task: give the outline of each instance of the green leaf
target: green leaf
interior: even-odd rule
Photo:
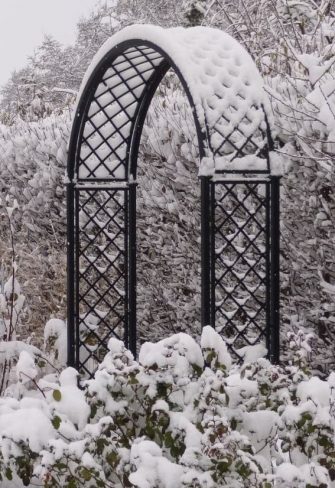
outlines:
[[[260,393],[265,396],[269,394],[270,393],[270,389],[269,384],[268,386],[265,382],[264,384],[261,384],[259,388]]]
[[[92,477],[92,474],[89,469],[88,469],[84,467],[83,469],[82,467],[81,474],[82,478],[86,481],[90,481]]]
[[[156,432],[154,427],[152,423],[149,421],[147,421],[145,430],[148,437],[153,440],[155,437]]]
[[[7,466],[5,473],[6,478],[11,481],[13,479],[12,470],[8,467]]]
[[[248,478],[252,473],[248,465],[245,464],[241,461],[239,461],[236,465],[236,471],[244,480]]]
[[[53,396],[54,400],[59,402],[60,400],[61,402],[61,398],[62,398],[60,390],[54,390],[53,392]]]
[[[133,385],[134,384],[138,384],[139,382],[134,373],[130,373],[129,378],[129,384]]]
[[[165,433],[164,439],[164,443],[167,448],[171,448],[175,442],[170,431],[169,431]]]
[[[323,447],[328,448],[334,447],[333,446],[331,439],[324,435],[321,435],[318,439],[318,444]]]
[[[192,368],[194,372],[197,377],[200,377],[203,372],[203,368],[199,366],[196,364],[191,364]]]
[[[77,484],[75,479],[73,478],[71,478],[66,486],[66,488],[77,488]]]
[[[229,469],[231,465],[231,460],[228,461],[226,460],[222,461],[219,461],[217,464],[217,469],[220,473],[221,475],[227,472]]]
[[[96,404],[94,404],[91,406],[91,410],[90,417],[92,420],[95,416],[97,412],[97,408],[98,409]]]
[[[117,452],[113,451],[106,456],[106,460],[110,466],[111,465],[114,468],[118,465],[119,461],[120,460],[118,455]]]
[[[211,364],[214,359],[215,359],[217,355],[216,351],[212,348],[206,348],[204,352],[207,353],[205,360],[206,364]]]
[[[164,383],[158,383],[157,386],[157,392],[159,397],[163,397],[164,399],[167,395],[167,393],[168,385]]]
[[[169,416],[165,415],[161,415],[158,421],[158,425],[164,429],[168,428],[169,424],[170,424],[170,420]]]
[[[98,438],[97,441],[97,453],[98,455],[102,455],[104,449],[108,444],[107,440],[103,438]]]
[[[184,443],[180,442],[177,443],[171,446],[170,451],[171,454],[177,461],[181,455],[182,456],[185,450],[185,446]]]
[[[305,424],[307,421],[311,421],[312,419],[311,415],[308,412],[304,412],[306,413],[303,413],[300,419],[297,423],[298,428],[302,428]]]
[[[61,422],[61,418],[59,416],[55,416],[52,420],[52,424],[56,430],[58,430],[60,426]]]

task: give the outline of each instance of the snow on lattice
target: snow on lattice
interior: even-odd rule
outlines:
[[[84,78],[78,97],[78,103],[94,70],[102,63],[105,70],[92,98],[83,132],[79,166],[79,178],[124,179],[127,175],[127,157],[133,123],[148,82],[157,70],[164,65],[173,63],[185,82],[194,103],[197,118],[206,141],[207,153],[200,174],[212,174],[215,170],[264,170],[268,169],[265,147],[267,143],[267,121],[270,117],[269,103],[263,88],[263,81],[252,58],[240,44],[226,33],[209,27],[177,28],[166,29],[149,25],[133,25],[122,30],[106,41],[94,58]],[[208,158],[213,158],[214,164],[209,164]],[[250,155],[256,156],[254,161]]]

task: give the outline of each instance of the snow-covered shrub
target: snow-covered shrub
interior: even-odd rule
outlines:
[[[301,328],[316,333],[318,352],[311,357],[315,367],[327,372],[334,362],[332,327],[335,321],[333,300],[335,274],[333,260],[334,224],[334,170],[332,161],[334,157],[333,135],[334,131],[334,0],[319,2],[291,0],[229,0],[214,2],[209,0],[174,2],[153,1],[133,2],[127,0],[120,2],[108,2],[88,18],[79,23],[77,44],[67,49],[66,57],[53,56],[55,44],[45,41],[37,58],[43,84],[51,89],[53,81],[58,87],[61,70],[62,87],[76,90],[92,55],[112,31],[129,22],[157,22],[168,25],[182,22],[182,16],[195,6],[200,11],[202,24],[215,26],[230,33],[248,49],[264,76],[266,88],[272,101],[277,134],[278,149],[284,156],[290,171],[282,180],[282,315],[285,332]],[[139,281],[141,285],[138,296],[141,336],[145,340],[154,332],[156,339],[173,331],[199,330],[199,218],[194,139],[185,135],[194,125],[182,92],[171,79],[160,87],[143,135],[142,157],[139,166]],[[64,151],[69,129],[69,119],[64,101],[64,114],[25,124],[18,116],[11,127],[0,126],[0,165],[3,189],[17,198],[20,208],[16,218],[17,249],[19,257],[19,278],[23,285],[29,280],[25,291],[28,316],[26,322],[29,333],[34,329],[41,330],[46,318],[52,315],[64,315],[65,260],[64,249],[65,212],[63,176],[64,172]],[[10,89],[13,99],[21,97],[14,86]],[[7,244],[1,241],[0,252],[5,257]],[[51,108],[59,113],[61,97]],[[2,236],[7,231],[1,226]],[[32,298],[39,295],[40,302]]]
[[[18,278],[25,291],[26,301],[25,327],[24,331],[25,337],[40,330],[41,335],[46,318],[56,313],[63,315],[65,291],[65,276],[66,212],[64,197],[65,193],[64,177],[65,173],[66,147],[70,124],[70,116],[65,114],[57,117],[53,116],[38,122],[28,123],[19,120],[10,127],[0,126],[0,166],[1,176],[0,191],[3,196],[7,196],[7,202],[3,202],[4,208],[16,205],[15,212],[12,212],[10,225],[6,215],[0,220],[0,229],[1,233],[0,250],[4,265],[7,269],[11,266],[12,252],[12,241],[15,245],[15,259],[18,265]]]
[[[49,370],[56,371],[66,365],[67,353],[67,333],[66,324],[60,319],[50,319],[45,326],[44,336],[45,340],[43,351],[31,344],[31,338],[26,333],[22,332],[24,320],[22,320],[21,315],[26,316],[24,307],[25,297],[22,293],[20,285],[17,279],[17,266],[13,252],[12,267],[9,278],[5,279],[3,266],[1,270],[0,295],[0,397],[5,395],[17,397],[24,394],[31,381],[35,382],[36,377],[41,375],[41,371],[45,373]],[[6,207],[8,215],[14,208]]]
[[[25,297],[21,290],[20,284],[17,278],[18,268],[16,260],[16,256],[13,220],[18,208],[18,204],[15,199],[11,203],[8,194],[5,199],[0,201],[0,222],[5,221],[7,225],[7,229],[9,236],[9,244],[7,250],[7,255],[2,257],[0,268],[0,396],[3,395],[5,390],[13,380],[13,368],[19,359],[20,352],[27,348],[33,351],[33,347],[25,344],[19,340],[20,336],[21,316],[24,312]]]
[[[160,1],[126,2],[109,2],[92,16],[79,24],[77,46],[68,48],[66,59],[53,55],[53,43],[44,42],[38,64],[43,83],[51,89],[49,82],[59,84],[59,69],[62,73],[62,88],[76,89],[90,58],[104,39],[123,24],[140,20],[170,24],[181,23],[182,11],[196,5],[201,15],[202,23],[226,30],[248,48],[265,78],[266,86],[273,105],[279,150],[287,160],[290,171],[282,180],[282,314],[285,331],[302,327],[307,331],[313,330],[318,338],[318,353],[311,357],[315,367],[327,372],[334,361],[332,327],[335,321],[333,300],[335,277],[333,258],[334,228],[334,170],[333,166],[334,100],[334,1],[318,2],[290,0],[228,0],[224,2],[200,1],[167,2]],[[199,330],[199,218],[194,139],[185,135],[194,126],[185,99],[172,81],[158,88],[156,101],[143,136],[142,158],[140,162],[139,217],[139,278],[141,285],[138,296],[141,335],[145,339],[155,334],[157,338],[174,330]],[[40,331],[47,316],[59,314],[64,316],[65,300],[65,212],[63,180],[66,142],[69,130],[69,119],[64,101],[64,114],[29,123],[24,122],[18,117],[10,122],[12,126],[0,126],[0,166],[2,177],[1,190],[12,195],[18,200],[20,208],[15,217],[19,279],[25,289],[27,309],[26,325],[28,336],[33,330]],[[7,243],[1,240],[0,251],[6,262],[8,256]],[[59,111],[62,96],[50,109]],[[7,236],[6,223],[0,229],[3,236]],[[12,97],[20,97],[13,88]]]
[[[18,223],[20,229],[24,226],[32,238],[42,232],[54,235],[61,225],[63,231],[64,204],[63,204],[66,151],[70,125],[70,113],[58,117],[52,116],[37,122],[27,123],[19,120],[13,125],[9,127],[0,125],[0,148],[1,192],[9,195],[17,200],[20,210],[16,215],[14,220]]]
[[[142,345],[138,363],[120,341],[111,338],[108,353],[92,380],[84,382],[83,389],[78,388],[76,370],[67,367],[59,376],[54,374],[35,380],[28,389],[17,391],[16,398],[0,399],[0,474],[9,487],[11,481],[21,479],[24,485],[39,483],[48,488],[62,486],[73,487],[204,488],[228,487],[233,488],[293,488],[333,488],[335,484],[334,458],[335,452],[334,437],[335,427],[334,400],[335,377],[332,373],[326,381],[312,376],[303,360],[309,352],[308,339],[301,334],[290,338],[293,349],[300,343],[305,351],[297,350],[291,365],[284,368],[272,365],[265,359],[259,358],[239,366],[233,365],[225,344],[213,329],[206,327],[203,331],[200,345],[183,332],[157,342]],[[37,379],[39,374],[26,355],[21,360],[20,371]]]

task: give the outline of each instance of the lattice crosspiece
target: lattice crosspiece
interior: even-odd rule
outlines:
[[[202,294],[201,303],[202,325],[212,324],[228,336],[233,349],[269,336],[268,329],[278,322],[277,303],[278,287],[272,286],[273,279],[278,280],[271,246],[277,237],[269,238],[274,224],[268,217],[279,206],[271,204],[272,193],[278,197],[278,192],[266,191],[266,196],[261,196],[258,186],[246,182],[245,186],[225,183],[232,173],[247,179],[261,174],[265,179],[271,175],[269,152],[272,148],[270,107],[262,86],[262,79],[251,57],[239,43],[222,31],[205,27],[163,29],[155,26],[138,25],[125,28],[110,38],[98,52],[87,72],[80,91],[70,140],[68,162],[68,286],[69,362],[90,375],[106,349],[110,337],[121,337],[136,354],[136,181],[137,159],[143,125],[152,97],[167,71],[171,69],[175,71],[188,97],[197,134],[201,185],[201,226]],[[268,188],[269,180],[263,186]]]

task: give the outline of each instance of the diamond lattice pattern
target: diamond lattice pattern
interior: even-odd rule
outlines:
[[[250,107],[247,105],[243,108],[235,106],[233,102],[228,105],[224,104],[225,110],[220,111],[220,118],[213,124],[211,141],[213,151],[215,156],[223,156],[232,161],[237,158],[242,158],[250,154],[258,156],[263,155],[266,142],[265,131],[266,128],[262,109],[254,106]],[[217,94],[218,104],[222,101]]]
[[[255,344],[265,339],[267,316],[267,305],[266,294],[268,275],[268,262],[266,250],[266,238],[268,207],[266,196],[267,183],[219,183],[215,184],[216,201],[215,206],[215,300],[216,326],[225,338],[232,352],[240,360],[244,354],[239,350],[246,346]]]
[[[129,49],[115,59],[105,73],[96,89],[88,111],[81,141],[78,178],[82,180],[108,180],[112,179],[121,180],[127,177],[127,154],[130,142],[132,125],[135,119],[138,106],[147,83],[157,67],[163,60],[162,56],[150,47],[138,46]]]
[[[97,190],[81,190],[78,194],[78,228],[80,232],[78,274],[78,289],[79,313],[77,326],[79,353],[79,368],[82,373],[91,375],[107,351],[108,340],[112,337],[124,339],[126,310],[125,289],[126,272],[125,245],[126,232],[124,214],[124,200],[128,193],[122,190]]]

